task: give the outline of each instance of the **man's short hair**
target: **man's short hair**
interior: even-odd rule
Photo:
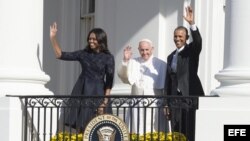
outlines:
[[[175,28],[174,32],[178,30],[184,30],[186,34],[186,41],[189,37],[188,33],[188,29],[186,27],[182,26],[177,26],[179,27]]]

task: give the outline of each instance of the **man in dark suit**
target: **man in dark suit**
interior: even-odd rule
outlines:
[[[174,41],[177,49],[170,54],[167,59],[168,66],[166,80],[167,95],[180,96],[203,96],[204,92],[199,78],[197,74],[199,62],[199,57],[202,47],[202,39],[198,29],[194,22],[193,11],[190,6],[186,8],[186,16],[183,16],[185,20],[189,23],[190,27],[191,33],[193,40],[191,43],[187,44],[186,40],[187,41],[189,37],[187,28],[183,26],[177,27],[174,31]],[[187,134],[189,141],[194,141],[195,112],[188,111],[186,107],[185,110],[181,110],[173,109],[171,110],[173,130]],[[181,122],[181,127],[180,125]]]

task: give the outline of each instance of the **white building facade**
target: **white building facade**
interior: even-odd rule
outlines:
[[[180,25],[189,26],[185,22],[182,17],[185,12],[184,7],[190,4],[194,9],[195,17],[195,21],[201,33],[203,41],[203,48],[200,56],[199,75],[206,95],[218,95],[221,97],[200,98],[199,106],[196,119],[196,141],[223,141],[223,124],[250,124],[250,105],[248,101],[250,100],[250,64],[248,61],[250,48],[246,46],[250,43],[248,38],[250,18],[249,0],[159,0],[63,0],[27,0],[23,1],[15,0],[0,0],[0,108],[0,121],[2,126],[0,126],[0,133],[5,141],[21,140],[22,132],[21,125],[22,119],[17,120],[16,117],[21,115],[21,105],[19,100],[14,98],[6,97],[6,95],[46,95],[50,94],[61,95],[65,95],[70,94],[74,84],[80,72],[80,67],[77,63],[60,61],[55,58],[54,53],[49,40],[49,27],[53,22],[57,22],[58,26],[58,39],[63,50],[66,51],[72,51],[84,48],[87,30],[93,27],[101,27],[107,32],[108,36],[109,49],[115,57],[116,65],[116,70],[119,66],[122,59],[123,48],[128,45],[132,45],[135,57],[139,55],[137,49],[139,40],[143,38],[148,38],[152,40],[154,44],[154,55],[164,60],[175,48],[173,40],[173,32],[176,26]],[[116,74],[114,87],[112,91],[113,95],[130,93],[130,87],[122,83]]]

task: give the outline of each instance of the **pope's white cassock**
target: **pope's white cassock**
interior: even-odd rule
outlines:
[[[164,61],[152,56],[145,62],[141,57],[131,59],[127,62],[122,62],[122,64],[118,71],[118,75],[123,82],[132,85],[131,92],[132,95],[161,95],[163,94],[166,72],[167,65]],[[160,117],[158,117],[158,108],[152,108],[156,106],[156,102],[155,102],[146,108],[134,108],[126,111],[126,117],[125,121],[130,131],[133,133],[145,134],[144,129],[146,129],[146,133],[150,132],[154,132],[160,130],[164,129],[166,132],[166,126],[164,117],[163,113],[159,113]],[[142,102],[138,104],[137,103],[136,107],[143,106]],[[158,121],[160,121],[160,127],[158,122]],[[144,121],[147,123],[144,125]],[[139,126],[137,125],[139,121]],[[153,117],[152,115],[153,112]]]

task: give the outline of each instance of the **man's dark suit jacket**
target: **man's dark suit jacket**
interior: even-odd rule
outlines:
[[[191,33],[193,40],[189,45],[188,43],[180,53],[179,51],[178,57],[177,68],[177,72],[175,73],[172,72],[171,65],[172,60],[175,53],[175,51],[174,51],[168,56],[167,60],[168,64],[166,80],[167,90],[167,95],[177,95],[177,88],[180,90],[182,95],[185,96],[203,96],[204,92],[199,78],[197,74],[199,62],[199,55],[201,51],[202,47],[202,39],[198,29],[198,27],[196,31],[191,31]]]
[[[191,43],[186,45],[183,50],[178,53],[177,69],[176,73],[172,71],[171,66],[172,60],[176,50],[174,51],[168,56],[167,61],[167,68],[166,81],[167,95],[171,95],[176,96],[174,95],[191,96],[204,96],[204,92],[199,78],[197,74],[199,62],[199,55],[201,51],[202,47],[202,39],[199,32],[198,28],[196,29],[198,30],[194,31],[191,30],[191,35],[192,33],[193,40]],[[185,134],[185,135],[188,139],[188,141],[194,141],[195,139],[195,111],[190,111],[184,107],[183,106],[181,110],[177,108],[177,109],[173,107],[173,109],[171,108],[170,107],[172,127],[174,131],[177,131]],[[181,91],[177,93],[177,89]]]

